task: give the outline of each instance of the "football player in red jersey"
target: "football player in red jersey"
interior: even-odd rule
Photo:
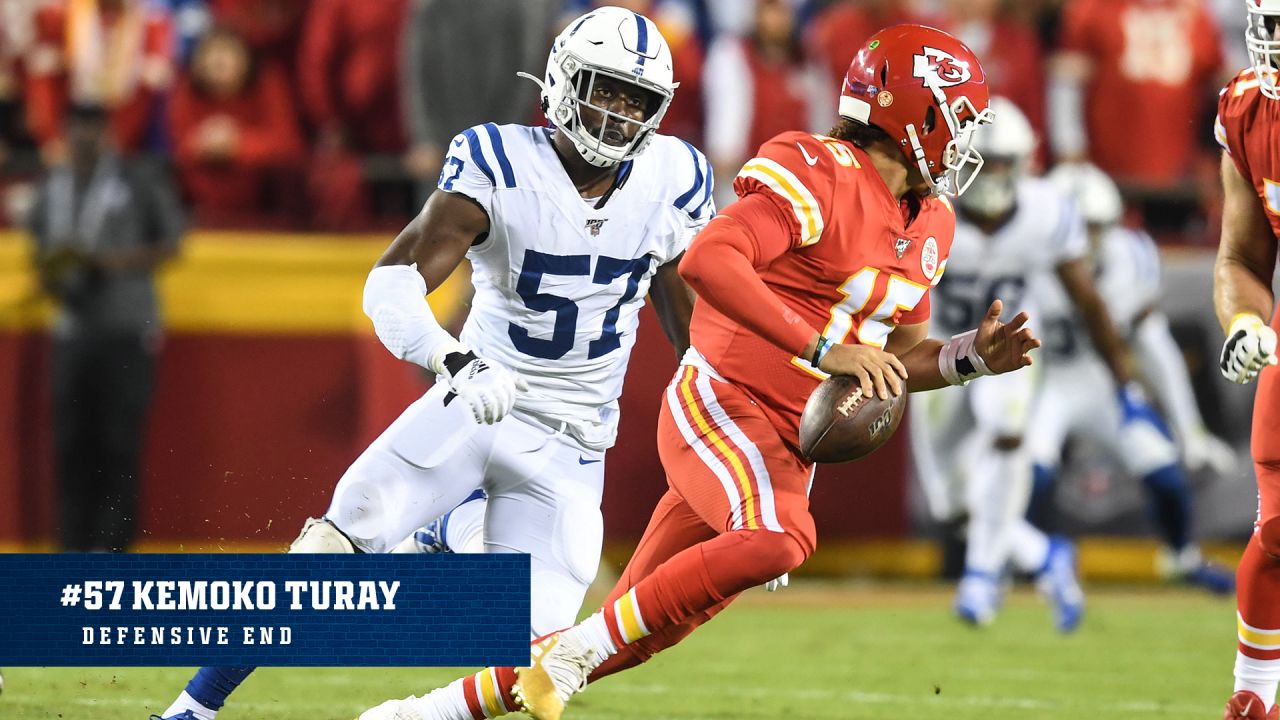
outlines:
[[[1280,677],[1280,377],[1276,369],[1276,330],[1280,314],[1273,314],[1275,303],[1272,288],[1280,226],[1280,90],[1276,81],[1280,60],[1280,0],[1245,0],[1249,15],[1245,41],[1253,67],[1240,72],[1221,92],[1214,134],[1224,150],[1222,164],[1224,199],[1222,234],[1215,269],[1214,310],[1227,335],[1221,357],[1221,369],[1226,379],[1243,384],[1259,379],[1254,409],[1251,445],[1259,491],[1259,507],[1254,531],[1237,569],[1238,644],[1234,690],[1223,716],[1228,719],[1275,720],[1280,717],[1275,701]]]
[[[534,643],[532,668],[495,668],[485,673],[485,698],[470,715],[442,689],[423,698],[389,702],[362,715],[363,720],[402,718],[468,720],[521,709],[539,720],[559,719],[568,698],[591,680],[634,666],[681,640],[746,590],[792,571],[813,552],[817,539],[807,495],[814,467],[798,450],[798,420],[807,396],[828,373],[856,376],[867,396],[926,390],[1023,367],[1031,362],[1027,353],[1039,344],[1020,315],[1004,325],[997,300],[977,328],[944,342],[926,339],[930,289],[942,276],[956,221],[947,196],[961,194],[982,164],[970,145],[977,127],[991,120],[985,76],[973,52],[953,37],[932,28],[904,24],[876,33],[857,53],[846,77],[840,101],[841,123],[827,137],[788,131],[768,140],[740,172],[733,187],[741,199],[709,224],[691,246],[679,270],[698,295],[690,330],[692,344],[665,396],[658,427],[659,449],[669,484],[632,559],[601,610],[579,625]]]

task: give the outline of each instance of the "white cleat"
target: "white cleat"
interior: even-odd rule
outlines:
[[[360,715],[356,720],[427,720],[413,706],[412,701],[416,700],[417,696],[410,696],[409,698],[387,701],[374,708],[367,710]]]
[[[958,585],[953,610],[960,619],[974,626],[983,627],[991,624],[995,619],[1000,603],[1002,594],[997,579],[989,574],[975,571],[967,571]]]
[[[595,649],[586,647],[574,637],[561,633],[556,633],[533,645],[531,649],[532,663],[529,668],[516,668],[517,678],[512,693],[521,710],[537,720],[559,720],[570,697],[584,689],[591,671],[600,664],[595,659]]]

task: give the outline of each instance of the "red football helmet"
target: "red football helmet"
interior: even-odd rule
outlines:
[[[963,42],[943,31],[926,26],[906,24],[887,28],[870,37],[853,59],[844,82],[839,107],[841,117],[881,128],[897,141],[908,161],[916,164],[935,194],[958,196],[966,190],[983,164],[981,156],[971,145],[978,126],[992,122],[986,77],[976,56]]]

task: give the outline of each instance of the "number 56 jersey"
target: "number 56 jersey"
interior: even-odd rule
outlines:
[[[475,294],[460,340],[481,356],[522,374],[531,388],[517,397],[516,410],[567,424],[584,444],[602,449],[611,445],[616,435],[617,406],[640,312],[656,269],[682,255],[694,234],[713,216],[711,168],[702,153],[675,137],[656,135],[645,152],[620,167],[622,182],[602,208],[581,197],[555,153],[548,128],[488,124],[466,129],[451,142],[438,184],[440,190],[464,194],[477,202],[490,217],[489,236],[468,251]]]
[[[802,320],[834,342],[883,346],[896,325],[922,323],[929,318],[929,290],[943,274],[955,227],[955,215],[947,199],[924,199],[915,218],[908,223],[904,206],[895,198],[864,152],[846,141],[800,132],[786,132],[766,142],[738,174],[733,187],[740,197],[760,193],[775,205],[790,229],[789,249],[765,266],[756,268],[761,280]],[[702,301],[696,303],[691,328],[691,363],[703,365],[746,391],[759,404],[786,442],[797,446],[799,416],[810,393],[826,375],[810,366],[808,359],[794,357],[746,329]]]

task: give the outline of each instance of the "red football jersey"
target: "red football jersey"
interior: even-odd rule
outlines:
[[[883,346],[895,325],[925,322],[929,315],[928,292],[942,276],[955,228],[954,212],[947,199],[925,199],[917,216],[907,226],[902,207],[872,165],[868,156],[850,143],[823,136],[794,131],[778,135],[761,147],[756,157],[746,163],[733,183],[739,197],[758,192],[776,204],[789,219],[792,249],[758,272],[765,283],[800,318],[835,342]],[[797,443],[799,416],[809,395],[825,374],[748,330],[704,302],[696,303],[690,329],[692,344],[721,376],[745,390],[763,409],[788,443]]]
[[[1258,89],[1259,82],[1253,69],[1241,71],[1220,93],[1215,130],[1216,139],[1232,159],[1242,176],[1250,180],[1265,208],[1272,230],[1280,238],[1280,102],[1264,97]]]
[[[1066,8],[1063,19],[1062,49],[1084,53],[1094,61],[1093,75],[1088,86],[1085,105],[1090,157],[1098,166],[1120,180],[1161,186],[1178,182],[1191,171],[1197,147],[1195,116],[1202,108],[1204,84],[1211,81],[1223,61],[1216,22],[1203,0],[1074,0]]]

